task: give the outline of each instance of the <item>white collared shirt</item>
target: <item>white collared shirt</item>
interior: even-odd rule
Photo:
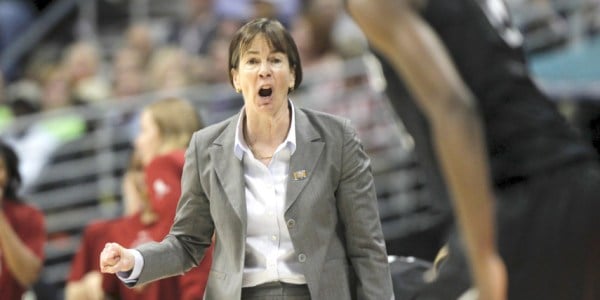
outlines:
[[[290,100],[291,120],[290,128],[286,138],[277,148],[268,166],[256,159],[244,140],[243,133],[243,121],[245,114],[244,108],[237,123],[234,151],[236,157],[242,161],[244,173],[247,214],[247,230],[245,260],[242,287],[249,287],[269,282],[278,281],[296,284],[305,284],[306,281],[297,258],[284,218],[285,201],[289,171],[290,159],[296,148],[295,117],[293,105]]]

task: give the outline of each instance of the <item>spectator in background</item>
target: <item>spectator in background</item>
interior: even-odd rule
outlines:
[[[208,54],[210,45],[217,33],[220,21],[215,13],[213,0],[185,0],[185,5],[184,15],[181,22],[176,22],[172,25],[168,39],[169,43],[179,46],[191,55],[197,55],[203,57]]]
[[[74,258],[66,290],[67,299],[102,299],[106,296],[121,299],[182,299],[189,300],[202,298],[211,260],[210,252],[200,266],[184,276],[162,280],[135,290],[127,289],[112,277],[102,276],[99,271],[98,257],[106,242],[110,240],[118,240],[126,244],[136,245],[147,241],[160,239],[167,233],[174,216],[175,208],[180,193],[179,182],[182,170],[183,152],[192,133],[202,126],[193,106],[181,99],[169,98],[152,103],[142,111],[141,130],[135,144],[135,150],[123,180],[124,206],[124,217],[118,219],[93,223],[86,228],[81,245]]]
[[[110,124],[114,126],[121,126],[130,138],[133,139],[139,130],[138,110],[134,108],[138,105],[135,101],[140,95],[146,92],[150,85],[147,81],[146,70],[146,65],[139,51],[131,47],[126,46],[117,50],[112,63],[112,97],[119,105],[114,107],[108,114],[111,119]]]
[[[229,24],[237,24],[230,18],[226,18],[216,15],[214,7],[214,0],[186,0],[183,21],[176,21],[171,26],[168,40],[169,44],[176,46],[184,50],[189,56],[188,62],[191,66],[187,72],[193,77],[195,83],[211,82],[213,75],[211,66],[215,63],[211,59],[211,51],[213,42],[223,33],[224,25]],[[235,30],[240,27],[236,26]]]
[[[131,248],[152,241],[159,241],[168,233],[173,221],[177,204],[181,193],[180,181],[182,176],[185,150],[193,133],[202,127],[202,123],[194,107],[187,101],[177,98],[166,98],[150,104],[143,109],[140,119],[140,131],[135,141],[135,150],[144,169],[145,191],[140,193],[141,184],[133,172],[129,178],[135,186],[136,191],[133,195],[140,195],[144,199],[141,211],[129,217],[125,217],[114,222],[101,238],[101,242],[114,241]],[[115,276],[104,275],[102,279],[103,294],[125,300],[180,299],[202,299],[212,259],[212,247],[210,247],[200,265],[184,275],[161,280],[133,289],[126,288]]]
[[[190,57],[183,49],[173,46],[165,46],[154,52],[150,62],[147,74],[149,84],[149,88],[156,92],[173,90],[186,87],[193,82],[193,80],[189,64],[191,62]]]
[[[70,94],[73,99],[72,104],[83,104],[91,102],[106,101],[110,94],[110,90],[109,85],[101,68],[102,58],[99,50],[97,46],[91,42],[85,41],[79,41],[69,46],[61,64],[66,76]]]
[[[15,82],[8,87],[6,95],[6,101],[10,108],[12,116],[16,118],[37,113],[40,111],[40,98],[41,98],[39,86],[35,82],[28,80],[21,80],[16,82]]]
[[[332,39],[332,32],[335,20],[326,15],[308,10],[294,18],[290,31],[292,36],[298,43],[298,48],[306,73],[312,76],[318,76],[323,73],[334,72],[335,77],[339,78],[341,74],[341,57],[333,46]]]
[[[303,70],[307,76],[304,85],[300,90],[305,96],[300,100],[305,107],[323,107],[323,99],[332,99],[339,95],[341,90],[345,89],[344,84],[344,61],[337,51],[333,47],[331,35],[335,19],[330,18],[330,16],[307,8],[304,12],[293,19],[290,32],[295,41],[297,41],[298,49],[303,65]]]
[[[136,52],[140,56],[136,60],[136,63],[139,59],[140,67],[145,68],[149,61],[155,49],[155,42],[150,26],[146,23],[133,23],[127,30],[125,34],[125,42],[122,48],[128,48]]]
[[[149,68],[151,58],[154,52],[154,44],[147,26],[141,23],[136,23],[128,29],[123,45],[112,55],[111,76],[111,95],[112,99],[120,104],[109,112],[110,124],[116,126],[122,126],[132,140],[139,130],[138,110],[134,108],[137,104],[134,102],[137,97],[146,92],[153,86],[152,82],[148,82],[150,77],[146,74]]]
[[[17,193],[20,187],[21,181],[18,156],[8,145],[0,141],[0,237],[0,289],[3,300],[20,300],[24,292],[38,280],[44,262],[44,247],[46,240],[46,234],[44,216],[39,210],[22,202]]]
[[[112,97],[117,99],[139,95],[146,90],[145,80],[145,63],[141,53],[132,47],[123,47],[118,50],[114,56],[112,68]]]
[[[22,157],[27,157],[19,167],[21,172],[23,189],[27,190],[36,179],[40,171],[46,164],[52,152],[65,143],[77,139],[85,134],[87,126],[84,118],[76,113],[67,109],[72,105],[68,77],[63,68],[55,67],[47,72],[44,78],[39,99],[28,99],[32,103],[39,103],[40,112],[55,112],[42,115],[32,123],[20,123],[9,131],[4,133],[7,143],[11,144],[17,153]]]
[[[209,76],[207,78],[207,83],[212,84],[228,84],[228,80],[229,80],[227,68],[228,64],[228,54],[229,43],[233,35],[230,35],[226,33],[220,33],[215,39],[211,45],[209,55],[210,53],[210,63],[207,68]]]
[[[144,210],[144,206],[148,203],[143,167],[140,155],[134,151],[130,159],[130,162],[124,175],[122,184],[123,206],[123,212],[124,218],[109,220],[96,221],[86,226],[82,235],[80,245],[71,262],[71,268],[65,289],[65,300],[83,300],[104,299],[104,293],[102,289],[102,276],[99,269],[98,257],[108,239],[107,232],[110,232],[112,227],[117,226],[127,220],[127,216],[133,216]]]

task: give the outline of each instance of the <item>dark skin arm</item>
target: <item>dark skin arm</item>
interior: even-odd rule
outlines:
[[[453,200],[455,212],[466,243],[470,265],[477,286],[480,292],[480,299],[506,299],[506,273],[502,262],[497,253],[495,242],[493,205],[495,198],[493,194],[481,120],[472,94],[458,73],[445,48],[433,31],[415,11],[416,4],[395,0],[349,0],[349,11],[374,47],[384,55],[398,74],[404,79],[414,98],[425,114],[431,126],[433,142],[445,179]]]

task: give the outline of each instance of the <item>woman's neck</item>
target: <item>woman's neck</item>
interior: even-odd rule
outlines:
[[[250,146],[262,145],[263,146],[272,146],[277,147],[287,136],[291,122],[291,115],[289,109],[286,105],[286,109],[274,115],[267,117],[264,115],[254,115],[246,113],[244,120],[244,136],[246,143]]]
[[[274,116],[271,118],[265,118],[261,116],[257,118],[253,119],[247,115],[244,119],[243,133],[246,143],[252,152],[255,158],[266,164],[270,162],[278,146],[284,141],[288,134],[291,122],[291,112],[286,108],[285,112]]]

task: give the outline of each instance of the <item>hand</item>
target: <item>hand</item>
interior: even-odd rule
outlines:
[[[85,287],[86,292],[84,293],[87,295],[87,299],[92,300],[100,300],[104,299],[104,292],[102,288],[102,273],[95,271],[93,271],[88,273],[82,278],[82,282]]]
[[[127,249],[116,243],[107,243],[102,251],[100,255],[100,268],[101,272],[105,273],[109,273],[113,274],[119,272],[127,272],[132,270],[134,266],[134,256]]]

